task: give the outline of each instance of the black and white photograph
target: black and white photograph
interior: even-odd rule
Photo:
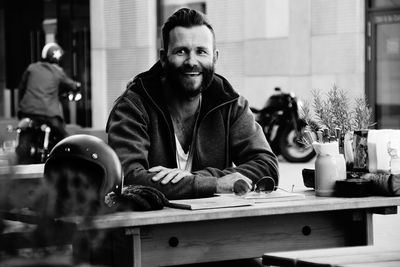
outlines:
[[[126,267],[180,266],[185,267],[253,267],[270,266],[293,267],[400,267],[400,27],[400,0],[0,0],[0,267]]]

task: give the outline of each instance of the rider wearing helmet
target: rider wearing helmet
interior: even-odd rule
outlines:
[[[30,64],[23,74],[19,87],[19,108],[18,115],[19,119],[26,117],[46,122],[55,130],[55,134],[60,140],[68,135],[65,126],[61,103],[58,96],[65,91],[79,91],[80,83],[75,81],[68,77],[64,71],[59,65],[64,52],[58,44],[54,43],[48,43],[43,47],[42,54],[42,60],[34,63]]]
[[[67,137],[58,143],[52,150],[45,164],[44,170],[46,199],[41,203],[44,214],[53,217],[71,215],[93,215],[123,209],[142,210],[161,209],[167,201],[163,195],[155,189],[141,186],[131,186],[123,188],[123,174],[120,161],[113,149],[107,145],[104,141],[97,137],[84,134],[78,134]]]
[[[55,43],[48,43],[43,47],[41,56],[42,58],[43,59],[51,63],[54,63],[59,64],[64,53],[63,49],[57,44]]]

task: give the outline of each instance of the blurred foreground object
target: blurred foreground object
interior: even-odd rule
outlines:
[[[76,266],[89,260],[73,254],[71,243],[75,245],[73,249],[86,256],[93,252],[97,255],[104,255],[110,249],[109,238],[115,234],[100,233],[96,231],[78,231],[75,223],[64,222],[61,217],[74,216],[80,216],[82,224],[91,226],[93,216],[101,214],[124,210],[143,210],[162,209],[168,201],[163,194],[153,188],[133,185],[126,187],[122,190],[123,178],[120,161],[114,151],[100,138],[89,135],[80,134],[67,137],[58,143],[50,153],[49,157],[44,166],[44,178],[33,200],[32,207],[12,207],[7,196],[11,179],[1,179],[0,196],[0,265],[13,266]],[[105,206],[105,198],[106,194],[113,195],[114,206]],[[4,171],[7,177],[12,175],[12,165],[9,171]]]
[[[119,159],[113,150],[103,141],[99,138],[89,135],[80,134],[67,137],[58,143],[51,151],[48,159],[45,164],[44,171],[45,182],[43,188],[47,199],[44,213],[48,216],[54,217],[72,215],[93,215],[104,212],[104,198],[106,194],[112,191],[119,195],[123,184],[123,176]]]
[[[88,216],[111,212],[117,210],[149,210],[162,209],[168,201],[162,193],[153,188],[144,186],[132,185],[123,188],[124,179],[121,164],[114,150],[98,137],[82,134],[67,137],[58,143],[51,152],[44,168],[45,184],[43,189],[45,192],[45,215],[53,217],[75,215]]]

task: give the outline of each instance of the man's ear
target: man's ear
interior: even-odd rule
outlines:
[[[159,56],[162,67],[166,67],[165,66],[167,59],[167,52],[163,49],[165,48],[161,48],[159,51]]]
[[[215,65],[217,61],[219,56],[219,50],[216,49],[214,52],[213,61],[213,62]]]

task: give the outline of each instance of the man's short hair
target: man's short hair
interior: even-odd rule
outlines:
[[[185,8],[181,8],[171,15],[164,24],[162,28],[163,47],[166,51],[168,49],[169,39],[169,35],[170,31],[176,27],[181,26],[181,27],[190,28],[196,26],[205,26],[210,29],[213,36],[214,42],[214,49],[215,47],[215,35],[214,31],[205,14],[199,11],[193,9]]]

